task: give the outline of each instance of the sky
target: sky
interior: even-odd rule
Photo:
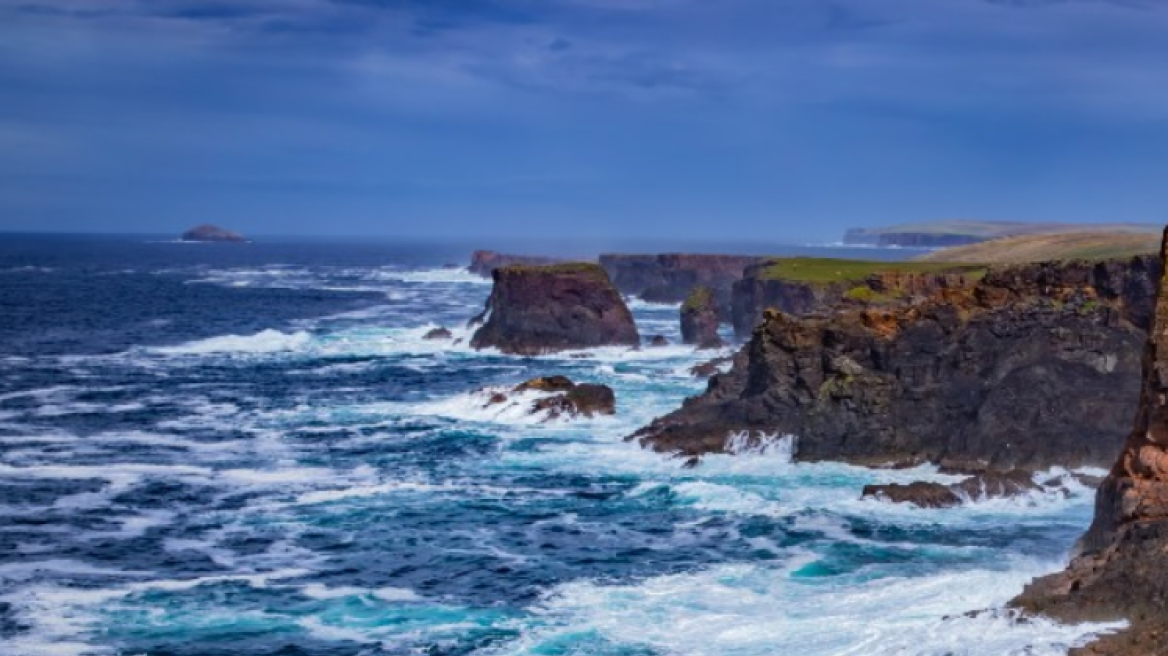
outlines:
[[[838,239],[847,227],[949,219],[1168,222],[1168,3],[1161,0],[433,0],[0,0],[0,230],[171,233],[205,221],[253,234],[588,238],[613,236],[801,242]]]

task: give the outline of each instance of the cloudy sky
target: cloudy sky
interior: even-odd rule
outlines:
[[[175,232],[195,222],[211,221],[256,234],[500,235],[749,238],[791,242],[836,239],[845,227],[943,218],[1165,222],[1168,210],[1168,3],[1156,0],[334,0],[0,0],[0,229]]]

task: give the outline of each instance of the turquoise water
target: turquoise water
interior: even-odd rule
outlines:
[[[929,469],[884,472],[833,464],[792,464],[798,436],[770,436],[763,448],[708,459],[695,470],[624,441],[624,436],[703,389],[687,368],[711,356],[682,347],[598,349],[535,359],[468,350],[465,321],[482,306],[490,284],[441,264],[447,254],[411,258],[392,253],[347,261],[342,250],[305,259],[279,251],[251,263],[207,249],[183,262],[126,270],[89,263],[84,274],[63,265],[6,267],[0,274],[2,297],[14,305],[85,275],[102,294],[28,316],[29,325],[0,340],[6,372],[0,394],[0,654],[315,654],[658,655],[1062,654],[1103,627],[1015,621],[1002,607],[1033,576],[1058,569],[1091,516],[1091,491],[1072,484],[1066,491],[930,511],[859,499],[865,483],[947,478]],[[616,417],[564,422],[529,415],[524,404],[484,407],[492,391],[550,373],[613,386],[619,403]],[[678,339],[676,307],[632,302],[641,333]],[[204,317],[168,308],[185,290],[198,290]],[[451,327],[462,344],[426,341],[421,336],[436,324]]]

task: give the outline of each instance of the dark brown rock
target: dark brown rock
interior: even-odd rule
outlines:
[[[682,339],[684,343],[695,345],[700,349],[711,349],[723,347],[724,343],[718,334],[719,320],[717,302],[713,292],[710,288],[703,286],[697,286],[692,291],[681,308],[680,315]]]
[[[496,347],[506,353],[528,355],[609,345],[639,346],[640,339],[631,313],[603,270],[596,264],[574,263],[548,266],[511,266],[494,269],[494,286],[487,303],[485,322],[475,333],[470,344],[477,349]]]
[[[908,484],[865,485],[862,491],[862,497],[872,497],[887,500],[894,503],[910,503],[925,508],[938,508],[955,506],[961,504],[961,498],[947,486],[938,483],[926,482],[915,482]]]
[[[1143,326],[1137,323],[1150,303],[1143,278],[1161,269],[1137,258],[1127,263],[1048,265],[990,273],[974,288],[941,289],[926,301],[906,307],[841,311],[833,316],[800,318],[770,310],[729,373],[712,376],[705,394],[687,400],[680,409],[653,422],[633,436],[657,450],[692,455],[725,451],[730,434],[742,431],[797,435],[796,459],[807,461],[832,460],[878,466],[932,462],[968,471],[1036,470],[1056,466],[1101,466],[1113,461],[1122,444],[1123,427],[1135,411]]]
[[[1002,472],[984,472],[970,477],[958,483],[948,485],[930,482],[915,482],[908,484],[865,485],[862,492],[862,497],[876,497],[896,503],[912,503],[918,506],[933,508],[955,506],[966,500],[976,500],[1009,497],[1040,489],[1034,482],[1030,473],[1019,470]]]
[[[546,377],[538,377],[524,382],[516,386],[513,391],[517,392],[528,391],[539,391],[552,392],[569,391],[576,387],[575,383],[565,376],[561,375],[555,375]]]
[[[669,341],[665,337],[661,335],[654,335],[649,341],[649,346],[654,347],[660,347],[669,345]]]
[[[453,336],[452,332],[448,329],[444,327],[438,327],[428,331],[423,338],[427,340],[434,340],[451,339]]]
[[[180,238],[184,241],[207,242],[240,243],[246,242],[245,238],[239,234],[210,224],[203,224],[190,229],[183,233]]]
[[[575,417],[579,416],[590,417],[598,415],[613,415],[615,411],[615,395],[612,389],[604,385],[587,383],[575,385],[565,393],[538,400],[533,405],[533,412],[548,412],[550,420],[564,415]]]
[[[566,261],[561,258],[525,255],[507,254],[489,250],[477,250],[472,254],[471,263],[466,269],[471,273],[486,277],[491,277],[493,270],[500,267],[518,265],[538,266],[556,264]]]
[[[1082,655],[1137,656],[1168,654],[1168,288],[1161,274],[1152,327],[1144,351],[1142,384],[1134,425],[1120,455],[1097,492],[1094,521],[1079,545],[1079,552],[1065,571],[1035,580],[1012,603],[1020,608],[1066,621],[1127,619],[1131,627],[1071,653]],[[1168,261],[1168,229],[1161,250],[1161,262]]]

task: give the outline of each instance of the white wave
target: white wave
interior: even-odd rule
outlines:
[[[967,570],[929,576],[817,581],[799,577],[798,571],[810,562],[802,556],[782,568],[730,564],[695,573],[655,577],[634,585],[606,585],[581,581],[560,586],[532,611],[539,620],[516,641],[490,651],[496,656],[537,654],[577,636],[596,636],[616,645],[691,656],[766,656],[789,653],[810,656],[888,656],[910,654],[925,656],[1063,656],[1069,647],[1083,644],[1098,632],[1123,626],[1117,623],[1064,626],[1040,618],[1019,622],[1002,610],[967,617],[962,614],[979,609],[1000,609],[1032,577],[1054,567],[1025,562],[1010,563],[1009,571]]]
[[[312,341],[312,336],[303,330],[290,334],[271,329],[267,329],[250,336],[228,335],[200,340],[173,347],[157,347],[150,350],[158,353],[170,355],[197,355],[215,353],[274,353],[284,351],[294,351],[305,347]]]
[[[419,601],[421,597],[410,589],[388,587],[371,589],[348,586],[332,587],[316,583],[306,585],[300,590],[302,594],[314,599],[330,600],[351,597],[369,597],[390,603]]]
[[[492,284],[491,278],[485,278],[470,272],[463,268],[438,268],[434,269],[407,271],[390,271],[378,272],[374,277],[379,280],[383,280],[418,283],[463,284],[486,285]]]

